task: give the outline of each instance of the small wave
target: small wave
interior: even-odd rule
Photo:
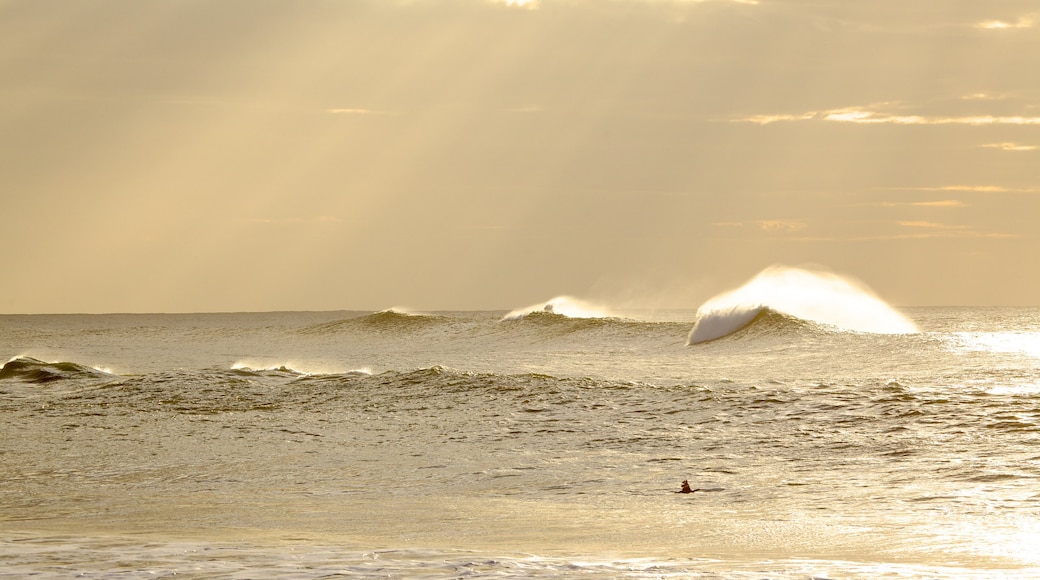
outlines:
[[[391,308],[385,310],[379,311],[360,318],[360,322],[371,324],[421,324],[446,320],[443,316],[421,313],[417,313],[397,308]]]
[[[63,380],[83,378],[107,378],[113,376],[109,373],[92,367],[70,362],[46,362],[30,357],[15,357],[8,361],[0,370],[0,380],[11,379],[40,384]]]
[[[389,332],[407,330],[420,330],[427,327],[450,321],[447,317],[436,315],[410,312],[400,308],[392,308],[361,316],[322,323],[302,328],[299,332],[303,334],[330,334],[346,331],[370,331]]]
[[[367,316],[370,317],[385,317],[389,318],[398,317],[424,317],[431,318],[434,316],[422,313],[414,312],[409,309],[401,307],[393,307],[378,311],[377,311]]]
[[[242,362],[236,362],[230,367],[234,371],[240,371],[247,374],[257,374],[267,372],[273,372],[297,375],[307,375],[311,374],[292,367],[290,363],[282,364],[266,365]]]
[[[578,340],[603,341],[633,345],[637,343],[648,344],[672,344],[676,341],[681,341],[689,329],[689,322],[650,322],[626,318],[607,317],[573,318],[554,312],[536,311],[520,317],[500,319],[498,333],[502,339],[513,341],[531,341],[545,345],[547,341],[574,341]]]
[[[354,374],[371,375],[372,371],[367,368],[363,368],[348,370],[311,369],[305,370],[299,367],[305,366],[298,363],[293,362],[270,364],[259,363],[251,361],[240,361],[235,363],[231,367],[232,370],[250,374],[269,373],[277,373],[301,376],[343,375]]]

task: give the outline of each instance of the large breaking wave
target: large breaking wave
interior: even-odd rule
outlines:
[[[698,309],[696,322],[687,339],[688,345],[710,341],[727,336],[745,327],[767,310],[848,331],[888,334],[901,334],[918,332],[915,324],[875,295],[872,290],[857,281],[828,272],[772,265],[740,288],[713,297]]]

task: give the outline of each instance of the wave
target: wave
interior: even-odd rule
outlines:
[[[707,312],[698,319],[690,333],[687,340],[688,345],[706,342],[727,336],[747,326],[766,309],[758,306],[751,307],[723,309]]]
[[[416,330],[450,321],[448,317],[437,315],[410,312],[406,310],[397,308],[392,308],[357,317],[316,324],[306,327],[299,331],[304,334],[325,334],[348,330],[360,329],[382,331]]]
[[[764,311],[776,312],[802,320],[821,324],[841,330],[885,334],[904,334],[918,332],[916,325],[879,298],[863,284],[828,272],[780,266],[772,266],[762,271],[753,279],[738,289],[721,294],[709,300],[698,309],[698,321],[688,335],[687,346],[724,337],[745,327]]]
[[[432,324],[448,321],[449,319],[443,316],[419,313],[414,313],[399,309],[392,308],[367,315],[355,320],[359,324],[372,327],[392,329],[407,328],[416,328],[428,326]]]
[[[539,344],[545,346],[550,344],[573,345],[581,343],[610,345],[610,348],[635,348],[639,345],[659,344],[664,345],[680,344],[689,329],[689,321],[646,321],[629,318],[609,317],[570,317],[563,314],[544,311],[531,312],[518,317],[500,319],[493,336],[515,345],[523,344]]]
[[[287,375],[302,376],[347,375],[371,375],[372,371],[367,368],[354,369],[346,371],[322,369],[303,369],[301,364],[294,362],[267,364],[245,360],[236,362],[231,366],[231,370],[237,372],[249,375],[261,375],[271,373]]]
[[[578,318],[582,319],[597,318],[616,318],[604,308],[590,303],[566,296],[558,296],[546,302],[514,310],[503,317],[501,321],[519,320],[533,315],[542,316],[550,315],[566,318]]]
[[[354,391],[335,390],[336,393],[354,398],[368,386],[377,386],[381,388],[391,385],[394,391],[401,389],[416,389],[423,392],[438,393],[455,393],[470,395],[481,392],[508,393],[522,392],[528,394],[541,392],[559,394],[562,387],[572,387],[582,389],[628,389],[637,384],[629,381],[580,377],[559,376],[535,372],[503,373],[463,370],[442,365],[434,365],[410,370],[390,370],[374,375],[347,373],[319,376],[304,376],[291,384],[295,386],[348,384],[354,386]],[[408,395],[404,397],[393,397],[393,399],[424,404],[428,403]]]
[[[628,322],[621,319],[601,317],[570,317],[559,313],[544,311],[535,311],[521,316],[504,318],[499,322],[518,323],[523,323],[536,326],[549,327],[584,328],[599,327]]]
[[[535,414],[547,411],[558,405],[574,403],[578,392],[603,389],[629,390],[637,384],[628,381],[561,376],[535,373],[503,373],[461,370],[440,365],[404,370],[388,370],[375,374],[361,372],[303,375],[287,370],[207,369],[179,369],[90,381],[82,388],[33,388],[32,398],[20,393],[0,401],[0,409],[37,410],[50,417],[125,416],[128,412],[151,413],[182,413],[196,416],[246,412],[313,411],[373,414],[406,411],[432,412],[441,409],[446,411],[467,405],[497,404],[501,397],[511,399],[520,411]]]
[[[112,374],[95,368],[70,362],[46,362],[30,357],[15,357],[7,362],[0,370],[0,380],[19,380],[30,383],[43,384],[63,380],[89,378],[111,378]]]
[[[742,308],[709,312],[698,320],[688,338],[687,345],[707,342],[734,335],[739,332],[755,330],[755,336],[770,334],[789,334],[812,327],[818,329],[819,325],[764,307]]]
[[[658,342],[683,344],[694,314],[687,310],[680,319],[676,315],[656,321],[606,316],[610,312],[582,310],[581,314],[597,316],[568,316],[567,312],[575,313],[565,307],[562,312],[531,307],[511,316],[499,311],[446,312],[433,314],[413,314],[392,310],[365,314],[357,313],[341,319],[296,327],[289,331],[292,335],[328,341],[317,346],[321,349],[334,342],[345,347],[353,344],[366,351],[380,344],[393,349],[398,341],[411,341],[408,349],[414,349],[416,344],[422,344],[424,349],[445,348],[453,352],[519,347],[523,345],[547,345],[549,341],[565,341],[590,340],[606,344],[617,339],[629,346]],[[254,357],[236,359],[247,367],[267,370],[281,366],[289,359]],[[301,370],[292,363],[286,365],[289,370]]]

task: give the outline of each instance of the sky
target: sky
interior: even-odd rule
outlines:
[[[564,294],[625,308],[693,308],[774,264],[811,265],[859,279],[894,306],[1038,305],[1040,290],[1040,6],[1033,0],[700,0],[92,0],[0,0],[0,246],[6,250],[0,281],[0,313],[263,311],[410,308],[418,310],[509,310]]]

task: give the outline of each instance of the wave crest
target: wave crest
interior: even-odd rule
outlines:
[[[687,344],[695,344],[714,340],[731,334],[749,325],[765,308],[758,306],[742,307],[736,306],[731,308],[726,308],[710,311],[703,314],[699,313],[699,317],[688,337]]]
[[[431,323],[441,322],[446,320],[444,317],[435,315],[410,312],[402,309],[392,308],[370,314],[359,319],[358,322],[370,326],[386,328],[406,328],[421,327]]]
[[[712,311],[699,319],[689,337],[687,344],[695,344],[710,341],[740,333],[755,330],[751,336],[756,337],[782,335],[802,331],[819,331],[820,327],[814,323],[764,307]]]
[[[0,380],[14,379],[32,383],[43,384],[63,380],[85,378],[107,378],[112,376],[111,374],[94,368],[70,362],[58,362],[50,363],[30,357],[14,357],[0,368]]]
[[[740,288],[713,297],[698,309],[698,320],[688,336],[687,345],[718,339],[733,333],[748,325],[766,309],[802,320],[819,323],[842,330],[884,334],[902,334],[918,332],[916,325],[879,298],[862,283],[827,272],[772,265]]]
[[[347,330],[361,329],[387,332],[417,330],[432,325],[450,321],[443,316],[410,312],[400,308],[392,308],[357,317],[322,323],[309,326],[300,330],[301,334],[330,334]]]
[[[550,315],[571,318],[613,318],[614,316],[602,307],[567,296],[558,296],[546,302],[511,311],[503,317],[502,321],[518,320],[533,315],[543,316]]]

